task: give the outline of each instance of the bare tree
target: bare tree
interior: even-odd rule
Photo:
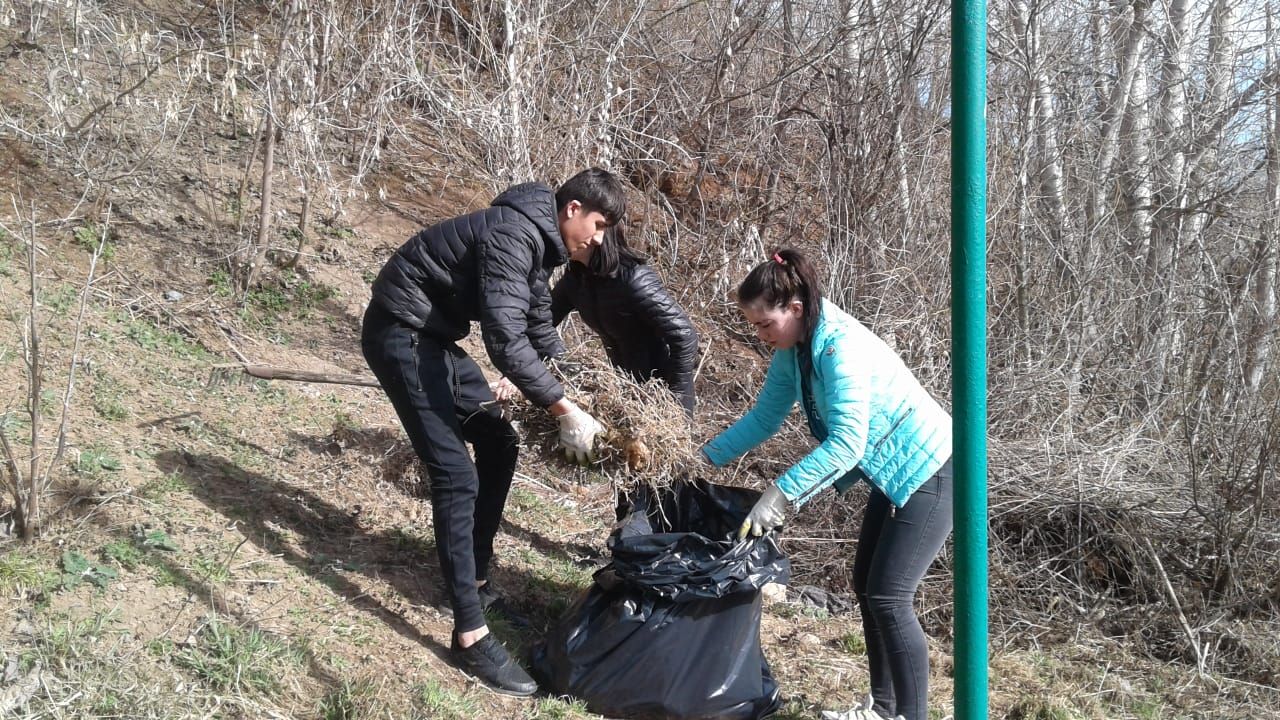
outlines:
[[[80,293],[78,314],[74,328],[71,351],[56,429],[49,436],[44,426],[43,395],[48,365],[42,339],[43,322],[40,316],[40,296],[37,241],[37,225],[34,204],[27,211],[24,235],[27,247],[28,293],[28,313],[22,329],[23,357],[26,373],[25,409],[29,424],[25,447],[26,463],[21,462],[24,448],[12,440],[7,429],[8,412],[0,416],[0,447],[5,463],[4,484],[14,503],[16,526],[24,539],[30,540],[39,533],[46,519],[44,505],[67,446],[67,422],[72,409],[85,309],[99,259],[110,229],[110,210],[101,226],[98,241],[91,257],[86,279]],[[16,198],[11,198],[15,216],[22,217]],[[52,456],[48,455],[52,444]]]

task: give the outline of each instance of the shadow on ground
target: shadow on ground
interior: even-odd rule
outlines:
[[[358,512],[351,512],[306,490],[256,472],[248,471],[223,457],[172,450],[156,455],[158,469],[185,479],[199,500],[221,515],[234,519],[245,540],[327,586],[336,594],[446,662],[452,662],[447,646],[424,632],[399,612],[335,569],[358,572],[373,580],[387,582],[408,605],[430,605],[447,615],[452,613],[439,581],[439,565],[429,531],[408,538],[401,532],[365,527]],[[500,637],[526,647],[536,641],[542,632],[581,592],[581,587],[547,580],[508,566],[499,555],[490,574],[497,587],[517,591],[537,584],[543,592],[512,597],[513,605],[534,622],[527,628],[499,627],[501,618],[491,618]],[[505,522],[505,530],[532,543],[541,552],[551,552],[564,559],[574,560],[575,549],[567,549],[546,538]]]

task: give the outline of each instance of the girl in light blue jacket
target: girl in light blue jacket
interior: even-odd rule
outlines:
[[[843,492],[862,479],[872,487],[854,558],[853,581],[863,620],[872,695],[862,704],[844,713],[824,713],[824,717],[842,720],[923,719],[927,717],[928,646],[912,605],[918,585],[952,529],[951,419],[888,346],[854,318],[822,298],[820,281],[811,264],[798,250],[782,249],[750,272],[737,291],[741,311],[774,354],[755,406],[741,419],[704,446],[703,453],[716,467],[725,465],[775,434],[798,402],[819,445],[774,482],[749,513],[739,533],[759,535],[782,525],[788,506],[799,507],[829,485]]]

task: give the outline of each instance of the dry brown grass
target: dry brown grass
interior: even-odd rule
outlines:
[[[615,369],[600,354],[579,352],[572,355],[580,366],[568,372],[562,364],[556,371],[565,384],[567,395],[607,427],[606,433],[597,440],[597,461],[592,467],[620,486],[640,481],[659,487],[691,474],[699,467],[698,445],[694,440],[689,419],[667,386],[660,379],[639,383]],[[528,444],[548,456],[557,453],[558,425],[549,413],[526,402],[516,402],[509,408]]]

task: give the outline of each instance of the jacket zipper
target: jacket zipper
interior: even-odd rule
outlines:
[[[901,426],[905,421],[909,417],[915,412],[915,408],[911,408],[908,412],[899,417],[895,422],[870,451],[873,453],[887,440],[889,436]],[[890,502],[891,507],[890,512],[890,518],[896,517],[897,504],[885,493]],[[863,453],[865,457],[871,453]]]
[[[416,330],[410,337],[411,353],[413,360],[414,380],[414,386],[419,393],[423,391],[421,379],[419,352],[419,337]]]
[[[916,411],[913,408],[897,419],[894,423],[869,451],[864,452],[863,459],[878,450],[881,446],[896,429],[911,415]],[[817,492],[836,473],[832,472],[818,482],[814,484],[813,489],[807,493],[797,498],[797,503],[805,501]],[[890,517],[895,517],[897,506],[890,497],[891,510]],[[864,473],[868,480],[871,480],[870,476]]]

